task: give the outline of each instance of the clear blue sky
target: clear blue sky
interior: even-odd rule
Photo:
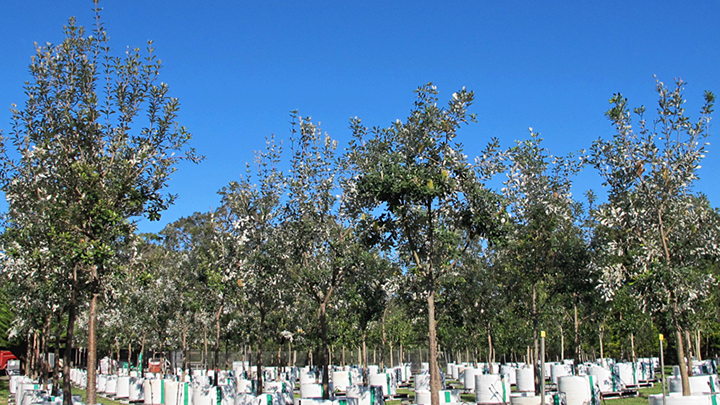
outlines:
[[[667,83],[678,77],[685,79],[689,112],[695,118],[704,89],[720,93],[720,3],[716,1],[609,1],[587,2],[557,1],[337,1],[301,2],[145,0],[105,1],[103,15],[113,49],[119,52],[129,47],[144,47],[148,39],[154,40],[156,51],[165,66],[161,77],[181,101],[180,122],[194,134],[193,145],[208,158],[199,165],[182,164],[171,182],[170,191],[179,194],[179,200],[158,223],[140,222],[141,231],[159,231],[165,224],[195,211],[206,211],[219,205],[218,190],[243,172],[245,163],[271,133],[282,139],[289,138],[289,111],[295,110],[322,123],[322,129],[344,144],[349,139],[348,118],[359,115],[367,125],[387,126],[396,119],[404,119],[412,106],[414,88],[433,81],[444,99],[463,86],[476,92],[474,111],[480,121],[463,130],[460,136],[468,155],[475,156],[490,137],[499,137],[504,147],[528,136],[528,126],[542,133],[547,147],[557,156],[589,146],[593,139],[612,136],[612,128],[603,114],[613,93],[622,92],[633,105],[655,106],[653,73]],[[38,0],[0,3],[0,129],[10,130],[10,104],[24,104],[23,86],[35,42],[60,42],[67,17],[76,16],[80,25],[93,25],[91,0]],[[708,194],[714,207],[720,204],[715,178],[720,174],[720,149],[713,145],[700,173],[699,190]],[[589,169],[578,180],[578,193],[588,187],[599,188],[597,176]]]

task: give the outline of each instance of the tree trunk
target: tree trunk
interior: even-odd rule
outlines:
[[[540,384],[545,384],[540,378],[541,374],[539,356],[540,349],[539,346],[539,317],[537,309],[537,285],[533,283],[532,290],[532,300],[531,307],[533,327],[533,339],[534,349],[532,354],[533,358],[532,362],[535,370],[534,376],[535,386],[535,391],[536,395],[540,395]]]
[[[367,332],[364,326],[362,336],[362,355],[363,385],[367,387],[369,384],[368,359],[366,345],[366,340]]]
[[[684,331],[687,347],[688,348],[686,351],[687,355],[688,369],[688,376],[692,376],[693,374],[693,346],[691,341],[689,329]]]
[[[326,400],[330,399],[329,375],[328,368],[328,341],[327,330],[326,307],[330,292],[329,292],[324,301],[320,306],[319,317],[321,328],[321,341],[322,339],[320,357],[319,361],[322,372],[322,399]]]
[[[698,361],[702,361],[701,346],[701,333],[700,329],[698,329],[696,335],[695,344],[696,350],[695,348],[697,359]]]
[[[76,268],[73,271],[73,277],[71,281],[71,294],[70,301],[68,304],[68,320],[66,334],[66,345],[64,354],[63,369],[63,405],[72,405],[72,389],[70,377],[72,355],[74,325],[76,318],[77,292],[77,277]]]
[[[221,327],[220,326],[220,319],[223,308],[221,304],[215,316],[215,323],[216,329],[215,340],[213,368],[215,371],[215,380],[217,386],[217,381],[219,373],[218,367],[219,361],[220,336]]]
[[[437,328],[435,316],[435,296],[434,285],[431,284],[431,287],[427,297],[428,311],[429,343],[429,363],[430,379],[431,405],[439,405],[439,393],[441,386],[439,368],[437,359],[438,355],[437,350]]]
[[[99,294],[94,291],[91,295],[89,308],[88,321],[88,353],[87,376],[87,380],[86,403],[89,405],[97,404],[96,385],[97,355],[97,309]]]
[[[577,302],[577,293],[574,297],[573,307],[574,317],[573,321],[574,325],[574,365],[576,373],[575,375],[580,375],[577,373],[577,369],[578,365],[582,362],[580,358],[579,325],[578,311]]]
[[[635,343],[634,340],[634,333],[632,332],[630,333],[631,349],[631,359],[634,364],[636,361]]]
[[[182,343],[182,352],[183,356],[182,359],[182,370],[181,381],[183,382],[185,381],[186,371],[188,368],[187,360],[188,358],[187,335],[189,326],[181,316]]]
[[[60,362],[60,342],[62,335],[62,312],[56,312],[56,322],[54,352],[54,358],[55,360],[53,365],[52,382],[53,382],[52,395],[59,396],[60,392],[60,383],[59,378],[60,372],[59,368]]]

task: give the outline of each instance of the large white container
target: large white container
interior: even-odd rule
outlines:
[[[381,386],[384,397],[387,398],[397,395],[397,384],[393,376],[389,373],[379,373],[377,374],[371,374],[369,377],[369,385],[374,386]]]
[[[384,405],[384,400],[380,388],[376,386],[365,387],[363,386],[353,385],[347,389],[346,398],[353,399],[354,405]]]
[[[636,373],[635,365],[632,363],[617,363],[613,366],[616,373],[619,377],[622,383],[626,386],[634,386],[638,385],[638,381]]]
[[[593,382],[599,391],[604,393],[613,392],[618,392],[622,390],[622,385],[618,383],[618,382],[610,370],[597,365],[593,365],[587,368],[587,373],[588,377],[592,376]]]
[[[162,380],[156,379],[149,380],[147,379],[143,381],[144,403],[146,405],[161,405],[164,403],[163,390],[163,384]]]
[[[516,371],[516,387],[517,391],[524,392],[535,392],[534,373],[534,368],[517,368]]]
[[[423,374],[417,374],[414,376],[415,390],[416,391],[425,391],[425,390],[429,391],[430,389],[430,375],[426,373],[421,373]]]
[[[566,398],[566,405],[588,405],[592,398],[592,391],[587,377],[575,376],[563,376],[558,378],[558,391],[565,394]]]
[[[479,404],[496,404],[508,402],[511,390],[509,379],[506,375],[498,374],[481,374],[476,376],[475,390],[476,394],[476,402]]]
[[[190,384],[186,382],[178,382],[170,380],[164,380],[164,405],[193,405],[192,402],[193,390]]]
[[[344,392],[348,387],[352,385],[350,378],[350,371],[333,371],[332,376],[332,380],[334,389],[340,391]]]
[[[669,393],[665,399],[665,405],[713,405],[712,397],[708,395],[701,395],[683,396],[679,393]],[[652,395],[649,395],[649,405],[663,405],[663,398],[662,394],[656,394]],[[716,402],[720,400],[720,398],[715,398]]]
[[[462,402],[459,390],[440,390],[439,393],[439,400],[440,404],[457,404]],[[419,391],[415,391],[415,403],[418,405],[429,405],[431,402],[431,392],[427,390],[423,390]]]
[[[715,375],[708,375],[690,376],[689,379],[690,391],[692,395],[707,395],[707,394],[720,392],[720,383],[718,380],[718,376],[714,374]],[[682,386],[681,377],[677,376],[678,377],[667,377],[669,388],[669,392],[675,392],[682,393]]]
[[[516,367],[511,365],[502,365],[500,368],[500,374],[503,374],[508,376],[510,384],[512,385],[516,385],[517,384],[516,371]]]
[[[299,381],[301,385],[304,384],[313,384],[317,382],[316,379],[315,375],[309,372],[301,371],[299,377]]]
[[[463,385],[466,390],[475,391],[475,383],[476,379],[475,378],[477,374],[482,374],[482,369],[478,368],[465,368],[464,380]]]
[[[368,371],[368,375],[371,375],[379,373],[379,366],[375,365],[368,365],[367,367]]]
[[[541,401],[541,396],[529,396],[515,395],[511,395],[510,400],[510,405],[540,405]],[[545,404],[553,404],[552,396],[546,394]]]
[[[255,405],[257,399],[255,395],[251,394],[244,393],[240,393],[235,395],[235,398],[234,405]]]
[[[129,402],[136,402],[143,401],[144,399],[143,382],[143,378],[134,377],[130,377],[129,386],[129,393],[128,398]]]
[[[106,389],[107,381],[107,375],[105,374],[97,374],[96,377],[96,392],[99,393],[105,393]]]
[[[123,376],[119,376],[117,382],[117,388],[115,397],[120,399],[129,398],[130,384],[130,380],[135,377]]]
[[[250,380],[238,377],[237,379],[236,377],[236,393],[243,393],[254,394],[252,388],[252,381]]]
[[[557,384],[560,377],[566,376],[570,375],[570,367],[564,364],[552,364],[550,368],[551,383]]]
[[[193,405],[217,405],[218,401],[218,392],[217,387],[213,386],[193,386],[192,398]]]
[[[310,383],[312,384],[300,384],[300,398],[323,398],[323,391],[322,384]]]
[[[115,396],[117,391],[117,382],[118,376],[116,375],[108,375],[107,378],[105,390],[105,394],[109,396]]]

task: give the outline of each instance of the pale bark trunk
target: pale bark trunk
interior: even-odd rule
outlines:
[[[96,387],[97,353],[97,309],[99,294],[93,292],[90,299],[88,329],[88,352],[87,375],[87,380],[86,403],[90,405],[97,404]]]
[[[74,279],[71,288],[71,297],[68,309],[68,320],[66,334],[66,343],[63,364],[63,405],[72,405],[72,389],[70,375],[73,343],[74,327],[76,316],[76,302],[77,298],[76,287],[76,282]]]
[[[441,386],[439,368],[437,359],[438,355],[437,350],[437,329],[435,317],[435,292],[433,287],[429,292],[427,300],[428,306],[429,347],[429,359],[431,399],[431,405],[439,405],[439,393]]]

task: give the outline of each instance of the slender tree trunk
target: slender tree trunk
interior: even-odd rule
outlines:
[[[221,304],[215,316],[215,322],[216,332],[215,336],[214,359],[214,363],[213,368],[215,371],[215,380],[217,386],[217,378],[219,374],[218,366],[219,364],[220,335],[221,328],[220,325],[220,319],[223,309],[223,305]]]
[[[687,352],[688,372],[688,376],[692,376],[693,374],[693,347],[691,339],[689,330],[686,329],[684,332],[687,346]]]
[[[77,293],[77,270],[74,269],[73,274],[73,278],[71,281],[71,296],[70,301],[68,304],[68,318],[66,334],[66,345],[64,354],[63,369],[63,405],[72,405],[72,389],[70,377],[74,331],[74,327],[76,319]]]
[[[42,380],[44,383],[48,381],[50,372],[49,355],[49,347],[51,328],[52,313],[47,315],[45,323],[43,330],[43,335],[41,349],[42,363]]]
[[[184,317],[181,317],[182,342],[182,371],[181,376],[183,383],[185,380],[186,372],[188,368],[187,359],[188,359],[188,355],[187,338],[189,325],[185,321]]]
[[[488,348],[488,363],[491,363],[490,364],[494,362],[494,352],[492,336],[491,331],[491,325],[489,321],[486,325],[487,334]]]
[[[99,294],[94,291],[91,295],[89,308],[88,321],[88,353],[87,376],[87,382],[86,401],[88,405],[97,404],[96,387],[97,353],[97,309]]]
[[[257,336],[257,352],[256,356],[257,384],[257,390],[256,395],[260,395],[263,391],[262,359],[262,346],[264,339],[265,313],[264,308],[261,301],[259,312],[260,316],[258,328],[256,336]]]
[[[430,289],[427,300],[428,308],[429,347],[429,364],[430,378],[431,400],[431,405],[439,405],[439,393],[441,386],[439,368],[437,359],[438,355],[437,350],[437,328],[435,314],[435,299],[434,282],[431,281]]]
[[[332,288],[326,296],[324,302],[321,303],[319,312],[321,331],[321,336],[322,344],[321,342],[320,365],[322,372],[322,399],[326,400],[330,399],[329,375],[328,368],[328,344],[327,327],[326,310],[327,302],[332,291]]]
[[[580,375],[577,372],[577,366],[582,362],[580,358],[579,325],[578,311],[577,300],[577,294],[575,294],[573,304],[573,312],[574,334],[574,366],[576,369],[576,375]]]
[[[700,329],[698,329],[696,335],[695,344],[696,350],[695,348],[697,359],[698,361],[702,361],[701,346],[701,333]]]
[[[56,313],[56,322],[54,351],[55,357],[54,355],[55,360],[53,366],[53,386],[52,395],[59,396],[60,387],[60,383],[59,378],[60,372],[59,368],[60,364],[60,342],[62,335],[62,311]]]
[[[600,354],[600,358],[602,359],[606,358],[604,356],[604,344],[603,340],[604,336],[604,332],[602,326],[601,326],[599,330],[599,334]]]
[[[632,332],[630,333],[631,351],[631,359],[634,364],[636,361],[635,343],[634,338],[634,333]]]
[[[562,325],[560,325],[559,330],[560,334],[561,346],[561,350],[560,361],[564,360],[565,359],[565,355],[564,336],[564,331]]]
[[[533,283],[532,292],[532,300],[531,307],[533,327],[533,339],[534,349],[532,354],[533,358],[532,362],[535,370],[534,376],[536,395],[540,395],[540,384],[545,384],[540,378],[541,374],[539,356],[539,317],[537,309],[537,285]]]
[[[363,327],[362,340],[362,355],[363,385],[367,387],[369,383],[368,358],[366,346],[366,340],[367,334],[366,327]]]

